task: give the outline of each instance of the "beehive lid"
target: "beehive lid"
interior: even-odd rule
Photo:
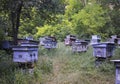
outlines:
[[[31,51],[39,49],[38,48],[38,46],[15,46],[11,48],[13,49],[11,50],[16,51],[22,51],[20,50],[25,51],[31,50]]]
[[[113,43],[107,42],[103,42],[101,43],[94,44],[91,46],[96,47],[106,47],[110,45],[116,45]]]
[[[109,61],[114,62],[115,66],[120,68],[120,59],[116,60],[111,60]]]
[[[120,63],[120,59],[116,60],[109,60],[112,62]]]
[[[86,41],[81,41],[81,44],[88,44],[88,42]]]
[[[29,43],[25,42],[23,42],[22,41],[21,46],[34,46],[38,45],[38,43],[34,43],[28,42]]]

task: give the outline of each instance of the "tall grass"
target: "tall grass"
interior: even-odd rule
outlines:
[[[92,54],[93,52],[92,48],[90,45],[87,52],[77,53],[73,53],[71,48],[70,46],[66,46],[61,42],[62,43],[58,43],[57,49],[53,49],[49,50],[43,48],[45,47],[41,46],[39,48],[39,57],[38,61],[35,66],[33,74],[25,73],[27,74],[22,73],[20,69],[16,66],[18,66],[17,64],[12,62],[12,53],[11,55],[6,54],[4,51],[0,51],[0,58],[1,56],[0,63],[0,84],[114,84],[115,76],[115,68],[113,64],[114,63],[109,62],[108,60],[103,63],[100,67],[96,68],[95,65],[95,59]],[[114,57],[111,58],[113,59],[118,59],[120,53],[118,48],[117,50],[116,48]]]
[[[93,53],[91,45],[89,48],[87,52],[77,53],[73,53],[71,49],[72,48],[68,46],[66,47],[63,43],[59,43],[58,48],[55,50],[51,50],[51,51],[44,50],[44,52],[46,51],[46,53],[42,54],[40,58],[46,58],[52,61],[53,67],[53,75],[49,75],[48,78],[48,80],[46,80],[45,84],[114,84],[114,65],[110,62],[108,60],[106,61],[98,68],[95,67],[95,59],[92,54]]]

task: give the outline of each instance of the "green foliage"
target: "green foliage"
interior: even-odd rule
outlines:
[[[40,22],[41,19],[37,17],[38,15],[36,9],[34,7],[32,8],[31,9],[30,17],[32,18],[21,19],[21,21],[20,21],[22,25],[20,26],[19,31],[19,38],[28,36],[29,34],[33,36],[36,32],[36,28],[34,28],[38,25],[39,25],[41,24],[37,22]],[[24,17],[24,16],[23,15],[23,17]]]
[[[88,4],[87,6],[78,12],[78,14],[74,14],[73,18],[73,22],[75,26],[75,30],[78,32],[76,32],[77,34],[81,33],[80,37],[81,36],[85,36],[83,35],[87,36],[88,34],[88,36],[92,34],[98,34],[98,30],[106,24],[107,20],[106,21],[107,17],[105,17],[105,12],[107,11],[104,11],[100,5],[94,4],[89,4],[91,5]]]
[[[67,5],[66,5],[65,9],[66,7],[65,11],[65,15],[69,18],[67,19],[71,19],[71,16],[75,14],[76,12],[77,14],[79,10],[82,9],[82,4],[80,0],[66,0]]]
[[[36,33],[36,26],[44,25],[44,23],[49,23],[55,19],[55,15],[59,13],[63,13],[64,12],[63,8],[64,10],[64,5],[60,4],[63,2],[61,0],[55,1],[57,0],[30,0],[32,1],[26,0],[1,0],[0,4],[1,6],[0,5],[0,10],[7,15],[8,15],[9,20],[8,18],[8,21],[12,24],[9,24],[9,26],[12,31],[10,36],[12,36],[15,44],[17,44],[17,39],[18,37],[21,38],[28,35],[29,32],[32,35]],[[3,18],[5,17],[3,16],[2,16]],[[20,25],[20,30],[19,28]],[[60,8],[60,12],[59,10]],[[19,32],[19,36],[18,34]]]
[[[72,33],[72,34],[76,34],[81,38],[88,38],[93,34],[98,34],[105,38],[113,34],[115,34],[119,35],[120,23],[119,17],[120,13],[119,6],[120,4],[118,0],[72,0],[30,0],[32,1],[26,0],[20,0],[22,1],[16,0],[1,0],[0,5],[0,11],[1,9],[0,17],[0,23],[1,21],[0,28],[1,32],[0,34],[2,35],[0,39],[2,40],[3,38],[8,39],[9,36],[14,37],[18,35],[14,35],[15,33],[15,29],[19,29],[18,37],[21,38],[30,35],[37,37],[41,36],[41,34],[40,32],[36,36],[37,28],[41,28],[41,32],[45,31],[43,35],[57,35],[57,38],[61,40],[65,37],[65,35]],[[22,8],[21,12],[19,11],[18,10],[20,6],[19,6],[21,1]],[[8,33],[8,37],[6,37],[6,36],[2,34],[7,31]],[[113,5],[113,7],[111,10],[110,6]],[[51,32],[47,31],[47,27]],[[14,29],[12,29],[13,25],[15,27]],[[19,23],[19,19],[20,21],[20,26]],[[20,16],[16,16],[19,15],[20,13]],[[45,26],[45,29],[42,29],[44,28]],[[10,22],[12,21],[13,23]],[[40,31],[39,29],[37,30]]]
[[[34,73],[33,74],[25,73],[21,72],[24,70],[16,70],[14,73],[14,81],[13,79],[14,83],[15,84],[36,84],[37,82],[42,83],[43,82],[42,79],[42,74],[40,70],[39,72],[39,70],[35,68],[34,71]]]
[[[113,24],[115,31],[114,29],[114,34],[120,35],[119,30],[120,32],[120,18],[117,17],[120,17],[120,10],[119,9],[117,10],[113,10],[112,13],[110,11],[111,15],[110,13],[111,21],[112,25]]]
[[[10,35],[11,34],[10,25],[9,20],[8,22],[9,18],[8,20],[8,14],[7,14],[3,12],[1,12],[0,15],[0,34],[1,38],[0,36],[0,41],[7,39]]]
[[[56,23],[52,22],[55,23],[53,25],[49,25],[47,24],[42,27],[37,27],[38,31],[35,36],[39,37],[38,38],[42,36],[47,36],[51,35],[56,37],[58,40],[63,41],[63,40],[65,37],[67,35],[71,33],[73,33],[73,29],[72,25],[73,27],[72,23],[67,20],[63,19],[62,20],[60,19],[64,17],[62,16],[58,16],[59,19],[58,22],[54,22]]]
[[[45,61],[47,60],[41,60],[41,63],[39,67],[42,71],[44,74],[51,73],[53,70],[53,65],[51,61],[49,60]]]
[[[102,72],[106,72],[104,73],[107,74],[113,73],[114,74],[115,69],[114,64],[113,64],[108,61],[107,63],[106,61],[102,63],[100,67],[99,65],[98,71]]]
[[[89,27],[90,28],[96,28],[101,27],[105,24],[105,20],[103,16],[104,16],[104,12],[102,8],[103,7],[99,7],[101,6],[94,4],[96,5],[92,4],[94,5],[88,5],[75,16],[79,16],[78,17],[81,21],[83,24],[84,25]]]
[[[2,28],[0,28],[0,41],[4,40],[5,37],[4,32]]]

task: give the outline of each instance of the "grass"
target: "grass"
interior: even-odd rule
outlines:
[[[0,63],[0,84],[114,84],[115,78],[115,69],[114,64],[108,61],[105,61],[100,67],[96,68],[94,63],[95,59],[92,55],[92,47],[90,46],[87,52],[77,53],[73,53],[70,46],[68,46],[66,47],[62,42],[58,44],[57,49],[49,50],[44,49],[43,46],[40,46],[39,51],[39,59],[34,69],[34,71],[33,75],[27,74],[23,74],[19,68],[18,70],[17,64],[12,62],[12,53],[11,55],[6,54],[4,51],[0,51],[0,58],[1,56]],[[116,48],[114,57],[111,58],[114,59],[119,58],[120,51],[119,53],[119,51],[120,49],[117,49]]]
[[[75,54],[70,51],[72,51],[70,47],[65,47],[62,43],[58,45],[58,49],[56,50],[52,50],[48,52],[50,53],[42,55],[40,56],[41,60],[42,58],[46,58],[51,60],[53,64],[53,71],[52,75],[50,74],[45,82],[45,84],[114,84],[114,68],[113,64],[112,64],[108,62],[103,63],[99,68],[95,68],[95,66],[94,62],[95,58],[92,55],[92,48],[90,47],[88,51],[83,53],[77,53]]]

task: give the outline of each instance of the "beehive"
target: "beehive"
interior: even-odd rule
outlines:
[[[100,58],[98,57],[105,58],[113,56],[115,47],[115,44],[113,43],[97,43],[99,44],[94,44],[93,47],[93,56],[95,57],[97,57]]]

